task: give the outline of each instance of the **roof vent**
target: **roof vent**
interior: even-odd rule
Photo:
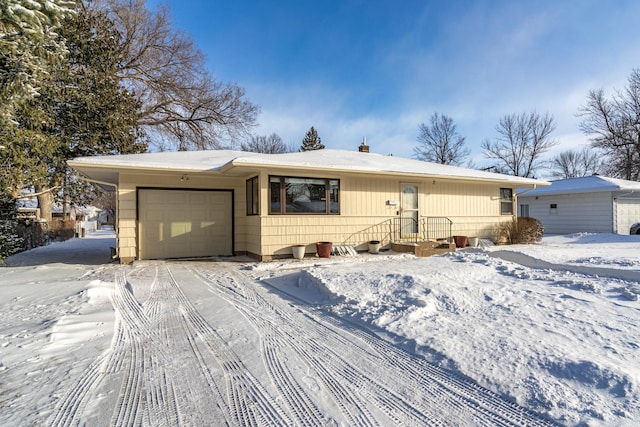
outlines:
[[[365,153],[369,153],[369,147],[366,143],[366,137],[363,137],[362,143],[361,144],[358,148],[358,151],[361,152]]]

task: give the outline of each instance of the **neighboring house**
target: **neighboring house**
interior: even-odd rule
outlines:
[[[315,252],[314,242],[323,241],[352,245],[365,250],[368,240],[380,240],[385,244],[407,238],[448,238],[452,234],[494,238],[497,224],[515,219],[515,191],[548,184],[542,181],[365,152],[323,149],[311,151],[280,154],[264,154],[221,150],[192,152],[166,152],[79,158],[68,163],[88,180],[117,190],[116,230],[117,236],[117,254],[122,262],[144,259],[179,258],[246,254],[261,260],[291,256],[293,245],[306,244],[308,253]]]
[[[543,224],[546,234],[564,234],[580,232],[601,232],[623,234],[629,234],[629,229],[632,224],[640,221],[640,182],[630,181],[595,175],[592,176],[552,181],[550,186],[537,189],[519,194],[519,216],[528,216],[538,219]]]
[[[102,209],[92,206],[82,206],[75,209],[76,219],[76,231],[77,235],[84,237],[86,233],[94,232],[100,228],[100,221]]]

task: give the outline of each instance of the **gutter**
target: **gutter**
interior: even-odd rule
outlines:
[[[636,193],[636,190],[631,190],[630,192],[614,197],[614,200],[616,200],[620,198],[625,198],[623,197],[628,196]]]
[[[532,187],[524,191],[519,194],[516,193],[514,199],[514,204],[515,204],[514,208],[514,212],[515,212],[514,218],[518,219],[518,198],[519,196],[531,191],[535,190],[537,188],[537,184],[532,184]]]
[[[516,194],[516,201],[518,197],[524,194],[534,190],[537,188],[537,184],[532,184],[532,188],[530,188],[524,191],[519,193],[520,194]]]
[[[84,176],[80,175],[78,176],[81,180],[108,187],[113,187],[117,192],[118,188],[118,185],[104,181],[98,180]]]
[[[78,176],[81,180],[92,183],[108,187],[114,187],[116,194],[115,200],[116,206],[115,218],[114,231],[116,235],[115,253],[112,252],[112,259],[119,259],[119,239],[118,234],[119,224],[119,204],[118,189],[118,185],[86,177],[79,174]]]

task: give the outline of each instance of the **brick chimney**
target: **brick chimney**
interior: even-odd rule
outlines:
[[[369,147],[366,143],[366,137],[363,137],[362,143],[361,144],[358,148],[358,151],[361,152],[365,153],[369,153]]]

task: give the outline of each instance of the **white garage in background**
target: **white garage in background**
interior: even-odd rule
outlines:
[[[602,232],[622,234],[629,234],[629,229],[632,223],[640,222],[640,182],[617,179],[597,175],[593,176],[552,181],[550,186],[540,188],[527,192],[522,192],[518,197],[519,216],[528,216],[538,219],[543,224],[546,234],[564,234],[580,232]]]
[[[138,189],[138,206],[140,259],[156,259],[213,256],[228,256],[233,254],[233,232],[232,191],[165,189],[148,189]]]

